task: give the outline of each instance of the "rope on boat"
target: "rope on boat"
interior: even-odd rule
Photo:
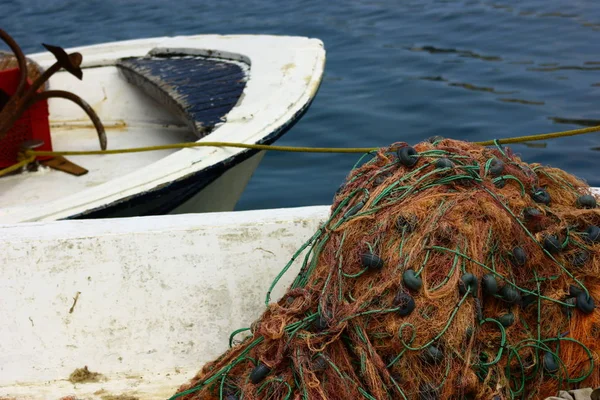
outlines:
[[[87,151],[26,151],[25,155],[44,156],[72,156],[134,153],[160,150],[200,147],[228,147],[275,151],[309,153],[368,153],[380,149],[376,147],[351,148],[309,147],[283,146],[260,144],[252,144],[221,142],[188,142],[164,145],[122,149]],[[591,127],[550,133],[523,136],[493,140],[474,142],[476,144],[484,146],[499,144],[510,144],[544,140],[586,134],[600,131],[600,125]]]
[[[123,154],[162,150],[201,147],[225,147],[242,148],[258,150],[290,152],[309,153],[368,153],[379,149],[375,147],[352,148],[308,147],[286,146],[259,144],[251,144],[227,142],[187,142],[181,143],[133,148],[87,151],[44,151],[26,150],[23,154],[26,159],[10,167],[0,170],[0,177],[15,171],[31,162],[38,156],[68,156],[101,155]],[[529,135],[516,137],[474,142],[476,144],[484,146],[499,144],[510,144],[545,140],[586,134],[600,131],[600,126],[594,126],[585,128],[541,134]]]
[[[35,155],[31,155],[26,158],[11,166],[4,169],[0,170],[0,177],[16,171],[34,161],[36,157]]]

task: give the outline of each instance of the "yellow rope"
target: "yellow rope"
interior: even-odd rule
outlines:
[[[28,151],[25,153],[37,156],[59,156],[102,155],[132,153],[160,150],[200,147],[228,147],[290,152],[333,153],[365,153],[378,148],[328,148],[306,147],[282,146],[258,144],[231,143],[229,142],[187,142],[185,143],[178,143],[166,145],[121,149],[84,151]]]
[[[122,149],[107,150],[85,151],[27,151],[25,155],[40,156],[60,156],[102,155],[132,153],[161,150],[201,147],[228,147],[275,151],[313,153],[365,153],[379,149],[375,147],[359,148],[335,148],[303,147],[237,143],[221,142],[189,142],[164,145]],[[500,144],[510,144],[551,139],[556,138],[585,134],[600,131],[600,126],[557,132],[517,137],[476,142],[474,143],[485,146],[494,144],[496,142]]]
[[[13,165],[4,169],[0,170],[0,177],[1,177],[19,169],[34,161],[36,156],[32,155]]]
[[[592,127],[584,128],[550,133],[530,135],[510,138],[502,139],[498,139],[498,144],[510,144],[534,141],[546,140],[565,137],[580,135],[600,131],[600,126],[594,126]],[[487,140],[489,141],[474,142],[477,144],[484,146],[492,145],[496,142],[493,140]]]
[[[189,142],[165,145],[134,148],[107,150],[85,151],[38,151],[28,150],[24,152],[25,159],[14,165],[0,171],[0,177],[17,170],[31,162],[38,156],[67,156],[100,155],[132,153],[161,150],[201,147],[228,147],[275,151],[313,153],[365,153],[379,149],[375,147],[359,148],[330,148],[285,146],[254,144],[233,143],[225,142]],[[531,135],[503,139],[474,142],[477,144],[485,146],[496,144],[510,144],[551,139],[585,134],[600,131],[600,125],[591,127],[550,133]]]

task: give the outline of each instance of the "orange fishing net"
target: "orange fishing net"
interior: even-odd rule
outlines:
[[[282,299],[270,305],[250,330],[251,336],[206,366],[172,398],[186,399],[490,399],[543,398],[555,394],[561,389],[600,385],[600,370],[595,363],[600,346],[600,314],[593,301],[600,298],[600,218],[595,199],[586,183],[558,169],[524,163],[506,147],[487,148],[455,140],[435,138],[412,147],[400,142],[373,154],[371,159],[353,170],[334,198],[331,217],[301,250],[308,249],[300,272]]]

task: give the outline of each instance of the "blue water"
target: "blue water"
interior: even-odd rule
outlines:
[[[326,73],[319,93],[308,114],[277,144],[303,146],[382,146],[397,141],[418,142],[434,134],[473,141],[576,128],[590,124],[600,124],[600,0],[445,1],[437,0],[346,0],[342,1],[210,0],[197,1],[131,0],[1,0],[0,5],[1,27],[13,35],[28,52],[41,51],[40,42],[71,46],[135,38],[183,34],[220,33],[261,33],[310,36],[323,39],[328,53]],[[334,191],[357,159],[357,155],[324,155],[269,153],[253,177],[237,208],[244,209],[329,204]],[[527,145],[517,145],[513,147],[527,161],[553,165],[575,174],[594,185],[600,185],[598,167],[599,133]]]

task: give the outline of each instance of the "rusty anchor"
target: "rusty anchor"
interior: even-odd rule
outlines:
[[[0,28],[0,39],[6,43],[14,54],[17,60],[19,71],[19,81],[15,93],[11,96],[0,89],[0,139],[6,136],[8,132],[14,124],[28,108],[39,101],[51,98],[61,98],[69,100],[81,107],[91,120],[98,134],[101,150],[107,150],[107,139],[104,127],[98,116],[89,104],[81,98],[73,93],[61,90],[50,90],[42,92],[37,91],[50,77],[61,69],[65,70],[81,80],[83,73],[80,67],[82,60],[82,55],[77,52],[68,54],[61,47],[43,44],[45,48],[55,56],[56,62],[46,70],[26,89],[27,71],[26,59],[21,49],[12,37]]]

